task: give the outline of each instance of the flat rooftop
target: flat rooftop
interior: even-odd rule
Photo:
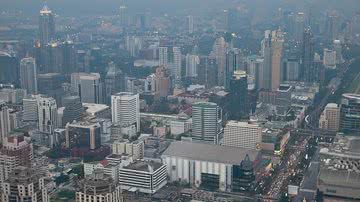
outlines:
[[[158,162],[152,161],[136,161],[126,166],[124,166],[123,169],[127,169],[140,171],[151,172],[155,171],[160,168],[163,164]]]
[[[86,112],[93,115],[97,113],[105,110],[110,109],[110,107],[104,104],[100,104],[88,103],[83,103],[83,108],[84,106],[86,108]]]
[[[241,161],[245,159],[246,155],[249,155],[251,161],[256,160],[258,153],[256,150],[244,149],[245,148],[232,147],[217,145],[200,143],[188,142],[184,142],[178,141],[176,142],[172,142],[168,148],[167,148],[163,154],[163,156],[171,156],[184,158],[194,160],[206,161],[213,162],[222,163],[226,164],[239,165]]]

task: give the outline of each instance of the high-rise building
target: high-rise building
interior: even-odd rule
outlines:
[[[77,123],[70,123],[66,124],[65,129],[66,129],[65,134],[65,138],[66,148],[73,149],[73,148],[78,149],[94,150],[99,148],[101,145],[101,127],[99,123],[79,122],[75,122]]]
[[[329,41],[332,41],[338,39],[339,27],[340,21],[338,13],[336,11],[332,11],[327,14],[326,25],[325,30],[326,28],[326,36],[327,36]]]
[[[98,104],[103,102],[102,95],[102,83],[100,79],[100,74],[98,73],[72,73],[71,76],[71,84],[73,91],[79,95],[81,102],[88,103],[94,103]]]
[[[323,57],[323,64],[325,68],[331,69],[335,69],[336,67],[336,51],[325,48],[324,50]]]
[[[203,141],[209,142],[214,144],[218,144],[219,139],[219,135],[221,132],[221,110],[219,106],[215,103],[207,102],[199,102],[193,104],[192,109],[192,117],[193,121],[192,128],[192,137],[194,140]]]
[[[193,16],[189,15],[189,17],[188,15],[186,19],[187,31],[190,35],[191,34],[194,32],[194,27]]]
[[[121,0],[120,3],[119,12],[119,16],[120,24],[125,27],[128,25],[128,20],[129,22],[128,15],[128,10],[126,4],[125,5],[124,0]]]
[[[62,124],[62,125],[66,125],[67,123],[71,123],[74,121],[79,121],[81,117],[81,115],[84,110],[84,109],[81,102],[80,101],[80,97],[78,96],[68,96],[63,99],[63,106],[65,107],[63,111]]]
[[[181,76],[182,62],[182,57],[181,48],[179,47],[173,47],[173,68],[174,68],[172,72],[174,73],[172,75],[174,76],[175,80],[180,80],[182,75]]]
[[[336,64],[341,64],[343,62],[342,49],[341,41],[339,40],[334,40],[333,45],[334,50],[336,53]]]
[[[306,82],[315,82],[317,81],[319,76],[319,72],[317,70],[316,65],[314,65],[314,40],[313,35],[310,29],[306,29],[304,32],[303,36],[302,53],[301,59],[302,65],[302,80]]]
[[[38,74],[37,76],[38,86],[38,90],[40,94],[43,94],[54,98],[59,105],[61,105],[62,99],[64,95],[64,92],[62,86],[62,82],[63,84],[65,79],[62,74],[58,73],[47,73],[45,74]]]
[[[168,65],[168,47],[159,47],[159,64],[160,66],[164,66],[166,69]]]
[[[50,199],[47,181],[45,179],[45,175],[43,175],[39,169],[27,167],[20,166],[15,168],[10,174],[8,179],[2,184],[2,189],[1,193],[2,197],[2,202],[25,201],[37,202],[41,201],[42,202],[46,202],[50,201]]]
[[[18,77],[19,79],[19,74],[18,61],[16,57],[8,52],[0,51],[0,73],[1,71],[0,78],[0,82],[2,83],[9,84],[7,83],[15,84],[19,84]]]
[[[300,69],[299,60],[297,58],[293,57],[291,58],[289,58],[286,60],[284,65],[286,70],[286,80],[289,81],[298,81],[300,77]]]
[[[139,98],[139,94],[135,94],[127,92],[121,92],[116,94],[111,97],[112,122],[118,124],[122,127],[128,127],[132,125],[136,126],[136,131],[139,132],[140,130],[140,111]]]
[[[255,55],[253,56],[249,56],[246,61],[246,63],[248,78],[252,79],[254,81],[252,82],[255,86],[255,89],[262,89],[264,86],[264,79],[263,81],[264,72],[263,74],[264,68],[263,70],[264,64],[264,59],[261,57]],[[249,84],[249,81],[248,82]]]
[[[61,72],[65,74],[69,74],[75,72],[77,72],[76,63],[76,50],[74,42],[71,40],[67,40],[61,45],[62,53],[62,60],[63,58]]]
[[[53,132],[54,129],[58,126],[57,123],[57,106],[56,101],[55,99],[51,97],[40,96],[37,98],[38,110],[38,126],[40,131],[45,132]]]
[[[243,119],[244,118],[248,118],[249,114],[249,111],[248,90],[247,75],[245,71],[244,71],[239,70],[234,72],[233,77],[230,81],[229,93],[230,105],[231,107],[229,111],[229,115],[230,119],[237,120]]]
[[[76,193],[76,202],[88,202],[89,200],[93,201],[110,202],[124,202],[120,187],[116,185],[116,183],[110,176],[99,170],[95,170],[92,175],[87,175],[81,182]]]
[[[360,135],[360,95],[358,94],[343,94],[342,97],[340,109],[340,128],[342,132],[347,133],[355,135]]]
[[[326,130],[337,131],[339,130],[340,118],[340,109],[337,104],[333,103],[328,103],[320,117],[319,124],[319,128],[325,129]]]
[[[109,69],[106,75],[105,80],[105,86],[106,102],[104,103],[110,104],[111,102],[111,95],[116,94],[114,93],[125,91],[125,77],[121,70],[120,69],[116,67],[114,63],[110,63],[109,65]]]
[[[260,70],[260,74],[261,82],[258,84],[260,84],[258,88],[259,90],[262,89],[267,90],[271,89],[271,80],[272,68],[271,70],[272,64],[272,35],[270,30],[266,30],[265,32],[265,36],[261,43],[261,56],[264,58],[263,63],[263,67],[261,72]]]
[[[9,109],[5,102],[1,100],[0,101],[0,141],[3,142],[5,138],[6,139],[9,134],[11,130],[10,122]]]
[[[298,12],[296,15],[295,19],[294,32],[294,37],[297,42],[301,44],[303,40],[304,26],[305,18],[305,14],[302,12]]]
[[[33,95],[32,96],[24,98],[23,101],[23,121],[29,121],[36,122],[38,119],[38,109],[37,96]]]
[[[161,66],[157,68],[154,76],[155,86],[155,95],[158,97],[165,97],[169,95],[171,83],[170,84],[170,79],[168,75],[167,70],[164,66]]]
[[[54,16],[51,10],[45,5],[40,11],[39,22],[39,31],[40,37],[39,35],[41,47],[46,45],[52,40],[55,38],[55,25]]]
[[[35,60],[34,58],[23,58],[20,62],[20,79],[21,87],[22,89],[26,89],[28,94],[33,94],[37,93],[37,76]]]
[[[229,121],[226,125],[224,129],[224,141],[223,145],[250,149],[259,149],[259,146],[261,142],[262,128],[257,124],[245,122]]]
[[[31,143],[26,142],[23,135],[18,135],[20,136],[13,136],[5,138],[1,149],[0,150],[0,181],[1,183],[8,179],[10,174],[13,170],[15,168],[18,166],[22,166],[29,167],[31,166],[31,162],[33,158],[33,148]]]
[[[217,38],[213,46],[213,53],[217,63],[218,68],[217,69],[217,85],[221,86],[225,86],[226,62],[226,55],[227,43],[226,43],[224,38],[222,37],[218,38]]]
[[[200,60],[198,55],[194,55],[188,54],[186,56],[186,69],[185,73],[186,77],[197,77],[198,75],[198,71],[197,71]]]
[[[217,72],[218,68],[216,61],[216,58],[212,56],[201,56],[200,59],[200,61],[198,69],[198,78],[201,84],[204,85],[205,85],[206,88],[210,88],[216,86],[217,84],[217,80],[218,76]]]
[[[282,60],[283,48],[284,38],[283,34],[281,30],[276,30],[272,32],[271,43],[271,89],[272,91],[276,91],[279,87],[281,82],[282,66]]]
[[[225,77],[225,89],[229,89],[230,87],[230,81],[232,78],[235,70],[241,70],[240,67],[242,66],[241,63],[242,62],[241,57],[241,51],[238,49],[234,48],[229,50],[228,50],[226,54],[226,58]]]

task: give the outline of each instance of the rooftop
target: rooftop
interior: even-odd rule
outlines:
[[[182,142],[178,141],[176,142],[172,142],[168,148],[167,148],[163,154],[163,156],[171,156],[180,157],[188,159],[206,161],[213,162],[222,163],[226,164],[239,165],[241,161],[245,159],[246,155],[248,154],[251,161],[257,158],[258,152],[255,150],[251,150],[242,148],[208,144],[201,143],[187,142]]]
[[[159,163],[160,162],[150,161],[136,161],[122,168],[127,169],[141,171],[150,172],[150,173],[155,171],[160,168],[163,164]]]
[[[92,115],[96,114],[96,113],[106,110],[110,108],[109,106],[103,104],[87,103],[83,103],[83,108],[84,106],[86,108],[86,112]]]

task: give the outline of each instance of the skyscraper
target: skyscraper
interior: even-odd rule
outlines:
[[[127,92],[121,92],[116,94],[111,97],[112,122],[117,124],[123,127],[135,126],[136,127],[136,131],[139,132],[140,130],[140,113],[139,94],[135,94]]]
[[[245,71],[238,70],[233,73],[233,77],[230,81],[229,90],[229,95],[231,110],[230,108],[229,115],[230,119],[235,120],[239,120],[244,118],[248,118],[249,114],[249,107],[248,94],[248,90],[247,75]]]
[[[342,49],[341,41],[339,40],[334,40],[333,45],[333,47],[336,53],[336,64],[341,64],[343,62]]]
[[[295,81],[299,80],[300,74],[299,60],[297,58],[293,57],[286,59],[285,63],[286,75],[286,80],[289,81]]]
[[[192,138],[195,140],[209,142],[214,144],[218,144],[219,139],[219,135],[221,131],[221,110],[216,103],[206,102],[199,102],[193,104],[192,109],[192,117],[193,121],[192,128]]]
[[[37,93],[37,76],[35,60],[35,59],[30,57],[28,58],[23,58],[20,62],[20,79],[21,87],[22,89],[26,89],[28,94],[33,94]]]
[[[18,77],[19,79],[19,72],[18,61],[16,57],[8,52],[2,51],[0,51],[0,82],[3,83],[7,84],[8,83],[15,84],[19,84]]]
[[[38,119],[38,108],[37,97],[39,96],[32,95],[23,99],[23,121],[29,121],[36,122]]]
[[[105,88],[106,102],[104,103],[110,104],[111,102],[111,95],[116,94],[114,93],[125,91],[125,77],[121,70],[115,66],[115,65],[112,61],[109,65],[109,69],[106,75],[105,80]]]
[[[199,56],[198,55],[194,55],[188,54],[186,56],[186,69],[185,73],[186,77],[197,77],[198,75],[197,69],[200,62]]]
[[[179,47],[173,47],[173,66],[174,70],[172,71],[175,78],[175,80],[181,80],[181,76],[182,62],[182,57],[181,48]]]
[[[235,70],[240,70],[241,62],[241,53],[239,49],[234,48],[229,50],[228,50],[226,54],[226,58],[225,77],[225,89],[229,89],[230,87],[230,80],[231,80]]]
[[[38,102],[38,122],[39,130],[43,132],[53,132],[53,131],[57,126],[57,105],[55,99],[51,97],[39,96],[37,100]]]
[[[192,34],[194,31],[194,29],[193,16],[189,15],[190,16],[187,16],[186,20],[187,24],[186,22],[187,28],[187,30],[189,34]]]
[[[261,54],[264,59],[263,62],[263,67],[261,72],[260,70],[260,78],[262,78],[262,82],[260,84],[258,89],[270,90],[271,88],[271,76],[272,58],[272,37],[270,29],[265,31],[265,36],[261,43]]]
[[[304,30],[305,14],[302,12],[298,12],[296,15],[295,20],[295,24],[294,37],[297,43],[301,44],[303,39]]]
[[[320,117],[319,124],[319,128],[330,130],[337,132],[339,130],[340,114],[340,109],[336,103],[328,103]]]
[[[217,69],[217,85],[221,86],[225,86],[225,77],[226,71],[225,73],[226,67],[226,53],[227,43],[226,43],[224,38],[222,37],[218,38],[217,38],[213,46],[213,55],[215,56],[218,68]]]
[[[167,69],[168,61],[168,47],[159,47],[159,65],[162,66],[166,67]]]
[[[318,76],[319,72],[318,72],[316,67],[314,64],[314,42],[313,35],[310,29],[309,28],[305,30],[303,35],[302,56],[301,60],[302,64],[302,80],[308,82],[315,82],[318,80]]]
[[[209,88],[213,87],[217,85],[217,76],[218,76],[217,72],[218,68],[215,57],[211,55],[212,56],[202,56],[200,57],[200,61],[198,69],[198,76],[199,82],[207,88]]]
[[[102,93],[103,87],[102,83],[100,79],[100,74],[98,73],[72,73],[71,76],[71,84],[72,88],[75,93],[80,96],[81,102],[88,103],[103,103],[103,97]]]
[[[283,34],[281,30],[276,30],[272,32],[271,43],[271,89],[272,91],[276,91],[279,87],[281,82],[282,66],[282,60],[283,48],[284,38]]]
[[[1,100],[0,101],[0,141],[3,142],[6,137],[7,139],[8,134],[10,133],[11,129],[10,123],[9,110],[5,102]]]
[[[41,47],[46,45],[52,40],[55,38],[55,25],[54,16],[51,10],[46,5],[40,10],[39,23],[39,31],[40,37],[39,35]]]

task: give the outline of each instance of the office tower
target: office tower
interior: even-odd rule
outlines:
[[[19,135],[17,136],[13,136],[5,138],[1,149],[0,150],[0,182],[2,183],[9,178],[9,174],[13,171],[13,169],[19,166],[31,167],[31,162],[33,158],[33,147],[31,143],[26,142],[23,135]]]
[[[174,68],[172,72],[174,73],[172,75],[174,76],[175,80],[181,80],[182,74],[181,76],[182,62],[182,57],[181,48],[179,47],[173,47],[173,68]]]
[[[0,51],[0,83],[9,84],[7,83],[15,84],[19,84],[18,78],[19,73],[18,62],[15,56],[14,56],[9,53],[2,51]]]
[[[33,58],[23,58],[20,62],[20,79],[21,87],[22,89],[26,89],[28,94],[36,94],[37,92],[37,77],[35,59]]]
[[[76,61],[76,70],[78,70],[80,72],[88,72],[90,71],[89,67],[90,57],[87,53],[86,51],[82,50],[77,50],[76,53],[76,57],[75,55]]]
[[[122,127],[128,127],[132,125],[136,127],[136,131],[139,132],[140,130],[140,111],[139,98],[139,94],[135,94],[127,92],[121,92],[116,94],[111,97],[112,123],[116,123]]]
[[[336,69],[336,51],[325,48],[324,50],[323,57],[323,64],[325,68],[332,69]]]
[[[77,72],[76,65],[76,50],[74,42],[68,39],[61,45],[62,53],[62,60],[63,58],[61,72],[64,74],[69,74],[75,72]]]
[[[128,24],[128,12],[127,7],[124,2],[124,0],[121,0],[120,2],[119,13],[119,17],[120,25],[126,27]]]
[[[323,112],[320,117],[319,124],[319,128],[327,130],[336,131],[336,133],[339,129],[340,115],[340,109],[336,103],[328,103],[325,108]]]
[[[132,57],[136,57],[138,56],[140,51],[142,48],[142,39],[138,37],[134,36],[127,36],[126,38],[126,42],[125,47],[126,45],[126,50],[129,52]]]
[[[314,40],[313,35],[310,29],[308,28],[309,29],[305,29],[303,36],[302,54],[301,58],[302,66],[302,77],[303,81],[310,82],[315,82],[317,81],[319,76],[318,77],[319,72],[318,72],[316,67],[314,64]]]
[[[42,46],[45,46],[55,38],[55,25],[54,16],[51,10],[45,5],[40,11],[39,22],[39,31],[40,37],[39,35],[41,47]]]
[[[250,56],[249,58],[248,56],[246,63],[248,78],[253,79],[253,84],[255,84],[255,89],[262,89],[264,85],[263,82],[265,81],[263,80],[264,72],[263,74],[264,68],[263,70],[264,64],[264,60],[262,57],[254,56]],[[249,84],[249,81],[248,82]]]
[[[187,16],[186,20],[187,30],[188,34],[193,34],[194,30],[194,27],[193,16],[189,15],[190,16]]]
[[[120,168],[119,173],[119,182],[121,189],[125,190],[133,188],[137,189],[141,193],[153,194],[155,193],[167,184],[167,174],[166,165],[159,162],[152,161],[148,161],[138,160],[140,161],[135,161],[128,165]]]
[[[358,94],[343,94],[342,97],[340,108],[340,128],[342,132],[347,133],[350,135],[360,135],[360,95]]]
[[[341,64],[343,62],[342,49],[341,41],[339,40],[334,40],[333,45],[334,50],[336,53],[336,64]]]
[[[270,90],[271,89],[271,85],[272,65],[272,35],[270,30],[266,30],[265,32],[265,36],[261,43],[261,56],[264,58],[263,63],[263,69],[260,73],[260,78],[261,76],[262,80],[258,89]]]
[[[11,130],[10,122],[9,109],[4,101],[0,100],[0,141],[3,142],[6,137],[7,137]]]
[[[74,121],[79,121],[84,110],[84,109],[81,102],[80,101],[80,97],[78,96],[67,96],[69,97],[64,97],[63,102],[63,106],[65,107],[63,111],[62,124],[62,125],[66,125],[67,123],[71,123]]]
[[[221,110],[216,103],[208,102],[199,102],[193,104],[192,109],[192,117],[193,121],[192,128],[192,136],[193,140],[204,141],[209,142],[214,144],[218,144],[219,139],[219,135],[221,131]]]
[[[63,91],[62,84],[64,80],[65,79],[63,75],[59,73],[47,73],[45,74],[39,74],[37,75],[38,87],[38,93],[46,95],[50,97],[53,97],[59,105],[61,104],[64,93]]]
[[[37,96],[33,95],[31,95],[31,96],[23,98],[23,121],[28,122],[26,121],[35,122],[38,120],[38,111]]]
[[[281,30],[276,30],[272,32],[271,43],[271,89],[272,91],[276,91],[279,87],[281,82],[282,64],[282,60],[283,48],[284,38],[283,34]]]
[[[166,97],[169,95],[170,91],[170,78],[165,67],[163,66],[159,66],[161,67],[156,68],[155,77],[155,95],[158,97]]]
[[[38,169],[27,167],[20,166],[15,168],[10,174],[8,179],[2,184],[2,202],[25,201],[37,202],[40,201],[45,202],[50,201],[50,199],[47,181],[45,179],[45,175]]]
[[[226,55],[227,43],[226,43],[224,38],[222,37],[218,38],[217,38],[213,46],[213,54],[216,60],[217,66],[217,85],[221,86],[225,86],[225,81],[226,59]]]
[[[104,172],[99,170],[95,170],[91,175],[87,175],[81,182],[76,193],[76,202],[88,202],[91,198],[95,201],[110,202],[124,202],[122,192],[119,186],[117,186],[113,179],[108,175],[104,174]]]
[[[228,50],[226,54],[226,58],[225,75],[225,89],[229,89],[230,85],[230,80],[231,80],[234,73],[234,71],[239,70],[243,65],[240,63],[242,62],[241,55],[241,51],[238,49],[234,48],[229,50]]]
[[[305,18],[305,14],[302,12],[298,12],[296,15],[295,20],[295,24],[294,37],[297,43],[298,42],[300,45],[303,41],[304,27]]]
[[[90,72],[104,73],[105,70],[103,62],[102,49],[98,47],[93,47],[90,52],[89,68]]]
[[[114,93],[125,91],[125,77],[121,70],[115,66],[115,64],[111,62],[109,65],[109,69],[106,75],[105,80],[105,88],[106,102],[104,103],[110,104],[111,102],[111,95],[116,94]]]
[[[185,73],[186,77],[197,77],[198,75],[198,66],[200,62],[199,56],[197,55],[187,54],[186,57],[186,69]]]
[[[51,97],[39,96],[37,100],[38,104],[38,126],[40,131],[45,132],[53,132],[53,131],[57,126],[57,106],[56,101],[55,99]]]
[[[286,76],[286,80],[289,81],[298,81],[300,77],[300,69],[299,60],[297,58],[293,57],[286,59],[285,64]]]
[[[204,85],[205,85],[206,88],[210,88],[216,86],[217,84],[217,73],[218,67],[216,62],[216,58],[213,56],[201,56],[200,59],[200,61],[198,69],[198,78],[201,84]]]
[[[239,70],[234,72],[233,77],[230,82],[229,89],[230,108],[229,115],[230,119],[237,120],[248,118],[250,110],[249,109],[248,90],[247,75],[245,71],[241,71]]]
[[[167,68],[168,64],[168,47],[159,47],[159,66],[163,66]]]
[[[71,76],[71,85],[73,90],[80,98],[81,102],[86,103],[97,103],[95,104],[103,103],[103,98],[102,91],[103,86],[100,78],[100,74],[98,73],[72,73]]]
[[[333,41],[337,39],[338,39],[339,27],[340,21],[339,16],[336,11],[332,11],[327,14],[326,25],[326,36],[327,36],[329,41]]]
[[[81,122],[78,122],[74,123],[67,123],[65,127],[66,131],[65,132],[65,138],[66,148],[73,149],[73,148],[78,149],[93,150],[98,149],[101,145],[101,127],[99,123]]]
[[[224,141],[223,145],[226,146],[238,147],[242,148],[253,149],[259,149],[259,146],[262,141],[262,128],[257,124],[245,122],[231,121],[229,121],[226,125],[224,129]]]

